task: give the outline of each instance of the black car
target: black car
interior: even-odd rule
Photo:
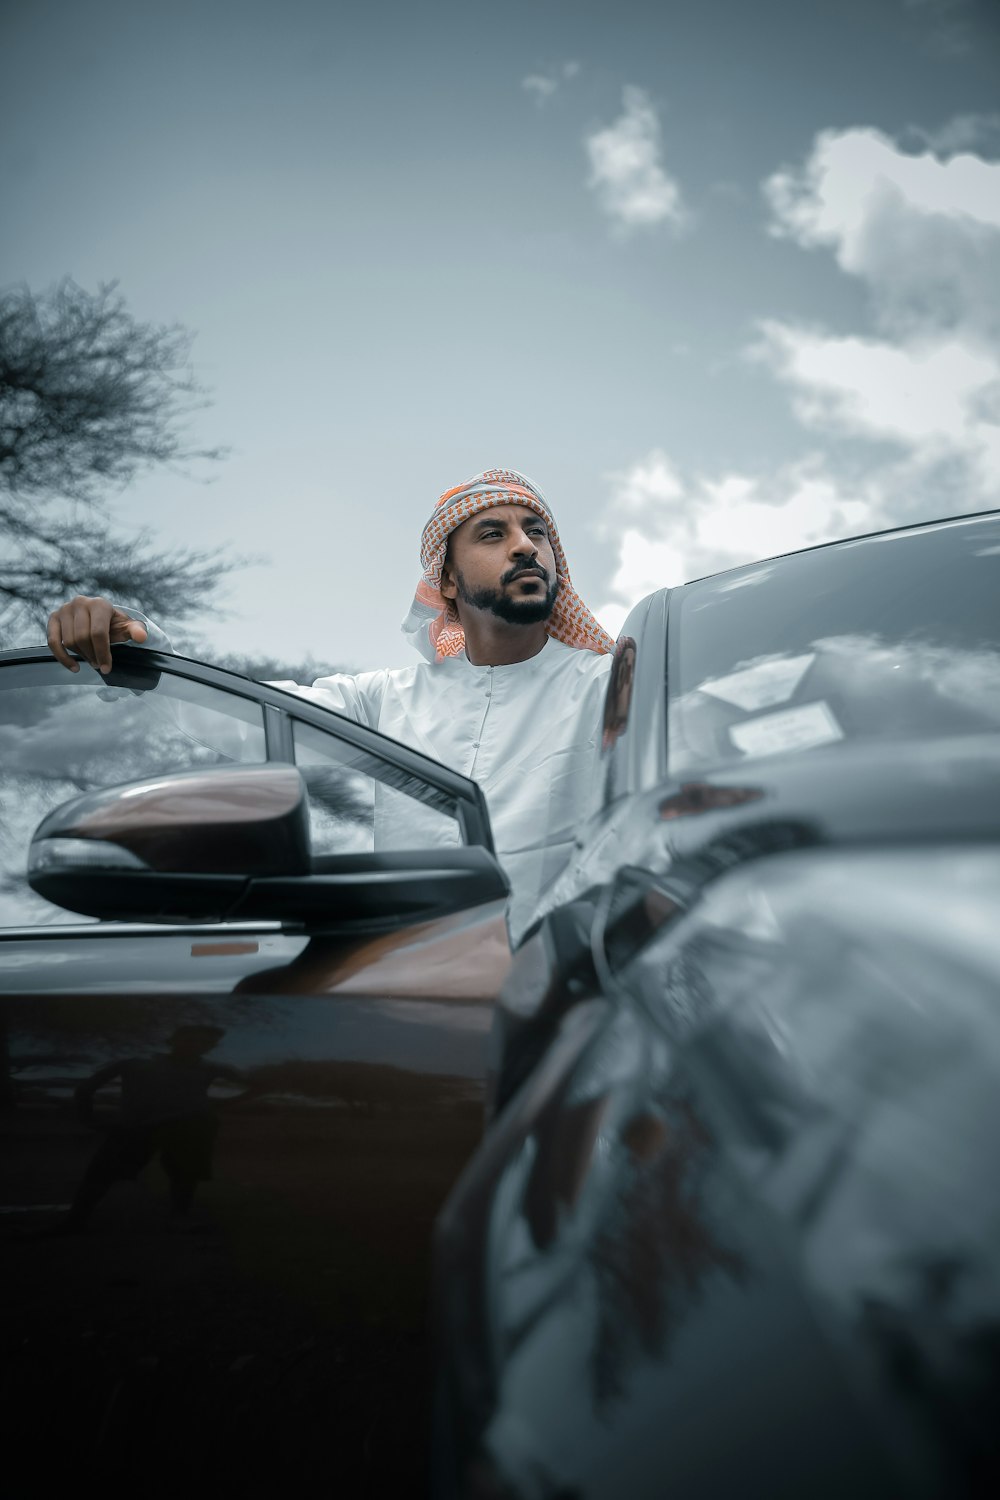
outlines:
[[[442,1200],[481,1134],[490,1011],[510,958],[503,915],[507,884],[496,863],[485,804],[477,786],[418,753],[300,698],[180,657],[118,646],[111,675],[65,672],[43,647],[0,655],[0,1239],[3,1248],[2,1403],[8,1483],[34,1488],[85,1482],[172,1496],[282,1487],[286,1493],[417,1494],[425,1487],[429,1380],[425,1329],[431,1226]],[[373,808],[397,798],[420,847],[373,849]]]
[[[442,1496],[656,1500],[992,1495],[1000,1490],[1000,513],[988,513],[811,549],[651,595],[634,609],[619,640],[605,719],[603,805],[513,963],[495,1020],[491,1125],[438,1220],[435,1288],[439,1347],[435,1491]]]

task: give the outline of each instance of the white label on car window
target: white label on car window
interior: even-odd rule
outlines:
[[[700,685],[700,691],[749,712],[786,702],[794,693],[815,657],[815,652],[797,656],[765,661],[720,678],[707,680]]]
[[[812,703],[760,717],[731,727],[729,733],[733,744],[747,755],[759,756],[811,748],[844,739],[843,732],[826,702],[817,701]]]

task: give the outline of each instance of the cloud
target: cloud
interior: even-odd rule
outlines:
[[[537,73],[529,74],[521,80],[521,87],[527,92],[534,95],[540,107],[556,93],[563,82],[570,81],[579,75],[581,66],[578,60],[569,60],[547,73]]]
[[[775,212],[774,233],[787,233],[804,245],[831,244],[843,269],[866,275],[871,266],[871,255],[886,215],[904,216],[916,224],[932,215],[945,215],[967,233],[979,226],[1000,228],[1000,165],[965,152],[943,160],[929,150],[919,155],[905,153],[883,133],[871,127],[821,133],[803,170],[781,170],[766,181],[765,191]]]
[[[623,114],[611,125],[584,138],[591,169],[588,185],[596,192],[604,210],[618,227],[626,231],[666,223],[677,232],[687,224],[689,216],[683,202],[680,187],[664,170],[661,161],[661,131],[657,114],[644,90],[628,85],[623,92]]]
[[[842,492],[817,455],[811,455],[763,477],[735,472],[715,476],[695,475],[682,482],[665,452],[655,449],[625,472],[612,477],[611,513],[622,517],[625,529],[615,529],[619,564],[610,584],[610,596],[596,611],[607,629],[619,630],[631,605],[647,593],[761,558],[872,529],[868,523],[880,508],[879,498],[872,493],[852,496]],[[677,484],[665,488],[659,477],[668,473]]]
[[[761,354],[791,390],[795,413],[803,424],[819,431],[840,432],[863,439],[890,443],[920,456],[926,467],[954,457],[968,462],[973,489],[984,499],[1000,484],[1000,359],[995,351],[954,337],[901,344],[852,336],[832,336],[773,321],[762,325]]]
[[[795,414],[809,428],[890,443],[907,452],[926,471],[949,459],[965,463],[971,499],[980,504],[996,494],[1000,470],[1000,163],[966,151],[954,154],[908,153],[877,130],[856,129],[820,134],[802,170],[781,170],[763,185],[773,213],[772,231],[807,248],[828,247],[842,270],[867,284],[877,337],[845,336],[776,321],[764,322],[758,352],[791,391]]]
[[[943,157],[930,150],[909,154],[879,131],[868,128],[821,132],[803,168],[781,170],[767,180],[763,190],[772,210],[771,232],[808,248],[830,248],[843,272],[861,278],[873,292],[875,314],[881,326],[902,328],[932,324],[981,328],[985,319],[995,331],[1000,331],[1000,163],[967,151]]]
[[[522,89],[534,94],[539,104],[543,102],[558,90],[558,81],[554,78],[545,75],[531,74],[522,79]]]
[[[919,126],[911,126],[908,133],[936,153],[949,155],[968,149],[988,149],[1000,143],[1000,113],[966,113],[954,117],[936,130],[928,130]]]
[[[809,446],[805,456],[766,472],[683,475],[664,451],[655,449],[613,480],[612,505],[619,521],[618,564],[601,619],[620,627],[626,608],[651,589],[821,541],[996,505],[1000,478],[1000,163],[964,150],[907,152],[879,131],[860,128],[819,134],[804,165],[775,172],[762,187],[772,212],[771,232],[809,251],[830,251],[841,271],[867,287],[871,328],[849,334],[774,318],[760,321],[756,341],[747,353],[783,385]],[[967,141],[972,127],[955,121],[952,139]]]

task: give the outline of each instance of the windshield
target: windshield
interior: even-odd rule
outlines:
[[[1000,729],[1000,517],[995,514],[913,531],[867,538],[759,564],[689,585],[671,600],[668,735],[672,775],[737,763],[746,758],[835,747],[853,740],[925,738]]]

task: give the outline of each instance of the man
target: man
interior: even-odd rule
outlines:
[[[595,792],[594,764],[613,642],[574,591],[552,513],[537,487],[515,470],[488,470],[439,497],[421,538],[422,575],[402,631],[426,660],[414,667],[321,678],[310,689],[279,683],[410,745],[478,781],[487,799],[499,857],[511,882],[510,928],[515,937],[529,925],[539,896],[565,864]],[[103,600],[78,597],[51,615],[47,639],[55,657],[71,670],[79,670],[67,651],[74,649],[101,672],[111,670],[111,642],[166,644],[161,631]]]

